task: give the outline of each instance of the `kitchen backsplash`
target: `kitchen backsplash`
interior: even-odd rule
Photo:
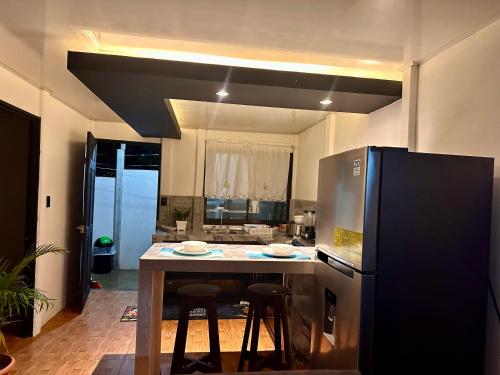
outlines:
[[[187,229],[192,229],[197,231],[202,229],[204,214],[204,197],[172,196],[164,195],[160,197],[160,202],[158,220],[161,225],[176,226],[175,219],[175,209],[182,209],[191,208],[191,214],[188,220],[188,225]],[[294,215],[302,214],[306,210],[316,210],[316,201],[293,199],[290,202],[290,208],[289,212],[290,220],[292,220]]]
[[[196,231],[202,230],[204,211],[204,197],[173,196],[160,196],[160,202],[158,220],[161,225],[176,226],[175,213],[175,209],[184,209],[191,208],[191,213],[188,219],[188,224],[187,229],[192,229]]]
[[[316,201],[305,200],[299,199],[291,199],[290,202],[290,208],[289,212],[290,216],[290,220],[293,220],[293,216],[303,214],[305,210],[316,210]]]

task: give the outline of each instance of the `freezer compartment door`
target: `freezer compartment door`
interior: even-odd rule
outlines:
[[[379,197],[382,157],[383,153],[390,151],[401,152],[407,150],[391,148],[382,148],[371,146],[330,156],[320,160],[319,170],[317,210],[317,224],[316,245],[336,259],[362,272],[369,273],[375,272],[377,267],[377,242],[379,207]]]
[[[361,148],[325,158],[320,160],[319,169],[317,215],[317,246],[343,262],[359,270],[362,270],[364,213],[365,209],[365,195],[368,148]]]
[[[374,284],[374,276],[364,276],[329,257],[326,263],[318,262],[315,266],[314,310],[313,315],[311,345],[311,361],[314,369],[331,369],[348,370],[366,368],[370,359],[371,329],[374,314],[366,314],[374,305],[365,303],[374,296],[364,297],[368,285]]]

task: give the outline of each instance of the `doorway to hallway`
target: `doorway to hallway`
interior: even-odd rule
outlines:
[[[152,236],[156,229],[160,177],[161,145],[153,143],[129,142],[109,140],[97,140],[97,160],[94,201],[93,242],[93,272],[92,279],[108,290],[137,290],[139,258],[151,244]]]

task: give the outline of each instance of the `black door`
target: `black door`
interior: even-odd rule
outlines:
[[[94,195],[96,168],[96,140],[89,131],[87,134],[87,143],[85,153],[84,183],[83,186],[84,191],[83,212],[83,224],[79,227],[82,234],[80,262],[80,279],[79,283],[80,289],[79,309],[82,311],[85,305],[90,289],[91,273],[92,245]]]
[[[0,253],[0,258],[8,263],[10,267],[20,262],[30,248],[36,244],[39,169],[40,135],[40,119],[8,104],[0,101],[0,127],[2,134],[0,138],[0,236],[1,240]],[[3,329],[8,329],[11,334],[31,337],[33,329],[33,311],[31,310],[25,314],[14,317],[15,323]],[[34,285],[35,264],[25,269],[24,274],[29,284]]]

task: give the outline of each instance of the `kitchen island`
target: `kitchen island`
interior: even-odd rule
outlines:
[[[305,247],[295,248],[299,252],[309,256],[309,259],[259,257],[255,258],[251,255],[259,252],[266,246],[260,245],[243,245],[211,244],[210,248],[222,249],[222,254],[217,256],[174,256],[162,252],[162,248],[179,245],[166,243],[155,243],[146,251],[140,259],[139,273],[138,314],[136,338],[135,373],[140,374],[157,375],[160,371],[161,324],[162,318],[164,278],[164,272],[217,272],[224,273],[228,271],[242,273],[276,273],[306,275],[314,274],[315,252],[314,247]]]

